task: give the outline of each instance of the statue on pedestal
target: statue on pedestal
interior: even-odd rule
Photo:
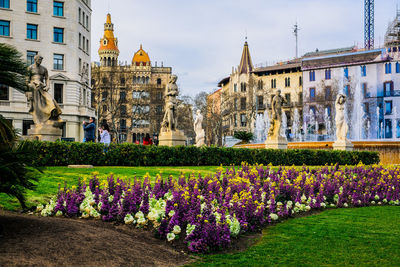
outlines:
[[[185,145],[186,141],[186,137],[183,132],[177,129],[177,108],[178,102],[177,98],[178,94],[178,88],[176,84],[177,79],[177,75],[172,75],[169,82],[166,87],[165,94],[165,111],[163,119],[161,126],[161,131],[159,137],[159,145],[173,146],[180,145]]]
[[[26,95],[30,104],[30,109],[29,111],[32,116],[34,123],[34,128],[28,129],[28,134],[36,137],[41,140],[53,141],[61,137],[61,129],[64,121],[60,118],[61,110],[59,106],[50,94],[48,92],[49,88],[49,78],[47,69],[41,65],[43,58],[39,55],[34,56],[35,63],[28,67],[29,74],[27,82],[29,90]],[[42,138],[44,135],[48,137]]]
[[[345,95],[341,93],[337,96],[335,104],[335,108],[336,116],[335,114],[336,134],[336,140],[333,145],[334,150],[335,149],[344,150],[353,150],[353,144],[347,139],[348,129],[348,125],[345,118],[345,103],[347,99],[346,95]]]
[[[165,98],[165,112],[162,124],[162,131],[172,131],[176,130],[177,123],[176,118],[177,102],[178,88],[176,84],[177,79],[177,75],[172,75],[170,80],[166,87]]]
[[[199,147],[205,145],[205,132],[202,126],[203,117],[200,110],[197,110],[196,114],[196,118],[194,124],[194,130],[196,134],[196,146]]]
[[[287,102],[285,98],[281,96],[281,90],[277,90],[277,94],[273,98],[271,104],[271,118],[270,127],[268,131],[268,135],[267,139],[265,143],[267,148],[283,149],[287,149],[287,140],[286,136],[281,134],[282,122],[282,105]]]

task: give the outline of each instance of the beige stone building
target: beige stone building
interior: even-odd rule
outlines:
[[[59,104],[62,110],[61,118],[66,121],[63,131],[63,137],[73,138],[77,141],[81,141],[83,137],[82,121],[96,114],[91,106],[91,88],[89,83],[90,71],[89,65],[91,60],[90,52],[91,32],[90,24],[91,18],[91,0],[32,0],[28,1],[18,0],[5,0],[0,2],[0,42],[15,46],[31,65],[36,54],[42,55],[44,59],[42,65],[48,69],[50,80],[50,88],[49,92]],[[13,126],[21,131],[22,135],[26,135],[28,130],[33,122],[29,110],[27,100],[25,95],[13,89],[0,85],[0,114],[12,121]]]
[[[244,45],[240,63],[237,68],[233,68],[230,76],[225,78],[219,82],[218,86],[222,88],[221,106],[223,121],[223,131],[224,135],[231,136],[237,131],[243,131],[254,132],[256,118],[257,114],[263,114],[266,110],[269,111],[271,101],[277,90],[281,90],[281,94],[286,98],[287,102],[283,108],[287,117],[288,127],[288,133],[290,133],[295,108],[297,108],[301,119],[302,107],[302,77],[301,64],[300,60],[295,60],[261,68],[254,68],[251,58],[247,40]]]
[[[115,141],[124,142],[141,142],[146,134],[149,134],[151,138],[158,136],[160,129],[164,113],[164,93],[165,87],[171,76],[172,68],[168,67],[153,65],[147,52],[140,46],[139,50],[134,54],[131,64],[125,65],[119,64],[118,59],[119,52],[118,47],[118,42],[114,35],[114,26],[111,21],[111,15],[108,13],[106,22],[104,25],[104,35],[100,42],[99,54],[100,58],[100,64],[92,64],[92,80],[94,105],[98,113],[99,123],[107,122],[111,129]]]

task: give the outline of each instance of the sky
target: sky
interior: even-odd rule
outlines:
[[[92,0],[92,61],[99,61],[98,52],[100,39],[103,35],[106,14],[110,12],[114,26],[114,33],[118,40],[120,53],[119,60],[130,63],[134,54],[142,44],[144,49],[149,55],[153,65],[157,62],[159,67],[162,61],[164,66],[172,67],[172,72],[178,75],[178,84],[181,94],[193,96],[202,91],[211,92],[218,88],[217,83],[232,72],[232,68],[239,65],[245,38],[247,36],[251,56],[254,65],[269,65],[295,57],[295,38],[293,34],[293,26],[297,22],[299,26],[299,56],[311,51],[354,46],[363,47],[364,17],[364,0],[190,0]],[[400,4],[400,0],[375,0],[375,47],[382,46],[387,24],[395,18],[397,5]]]

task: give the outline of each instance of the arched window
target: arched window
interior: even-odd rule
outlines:
[[[132,136],[132,143],[136,143],[136,138],[137,140],[136,133],[133,133]]]
[[[287,87],[290,87],[290,77],[288,77],[287,80]]]
[[[263,89],[263,81],[261,80],[259,81],[258,82],[258,89],[261,90]]]
[[[108,59],[107,66],[111,66],[111,58],[109,56]]]
[[[299,86],[302,86],[302,76],[300,76],[299,79]]]
[[[149,82],[149,77],[146,77],[145,80],[145,84],[148,84]]]
[[[158,78],[157,81],[157,85],[161,85],[161,78]]]

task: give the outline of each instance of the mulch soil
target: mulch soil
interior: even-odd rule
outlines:
[[[104,222],[97,220],[88,220],[38,216],[0,210],[0,266],[181,266],[192,262],[196,259],[183,250],[183,244],[172,246],[165,241],[155,238],[152,232],[127,226]]]

